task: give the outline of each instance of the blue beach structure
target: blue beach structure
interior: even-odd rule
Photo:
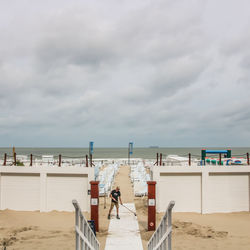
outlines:
[[[210,150],[202,149],[201,152],[201,159],[205,166],[205,159],[207,154],[219,154],[220,158],[219,164],[220,163],[221,165],[221,154],[225,155],[227,159],[228,158],[231,158],[231,149],[225,150]]]

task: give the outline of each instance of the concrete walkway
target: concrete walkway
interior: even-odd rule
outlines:
[[[129,211],[124,207],[120,205],[119,210],[120,220],[116,218],[116,212],[114,207],[112,214],[111,215],[111,220],[109,226],[108,234],[106,242],[105,250],[126,250],[130,249],[143,250],[143,248],[141,240],[137,218],[134,214]],[[135,207],[134,203],[126,203],[124,205],[133,211],[135,211]]]

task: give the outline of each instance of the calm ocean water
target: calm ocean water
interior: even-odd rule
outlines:
[[[47,155],[54,155],[56,156],[60,154],[64,157],[84,157],[89,152],[88,148],[21,148],[17,147],[15,152],[19,155],[28,155],[32,154],[36,156]],[[152,159],[156,158],[156,153],[161,153],[165,156],[171,154],[175,154],[183,156],[189,153],[193,155],[200,156],[202,148],[189,148],[134,148],[133,154],[130,158],[139,158]],[[128,148],[94,148],[93,158],[128,158]],[[237,156],[242,155],[250,151],[250,147],[236,147],[238,148],[231,147],[232,155]],[[4,154],[12,155],[12,148],[0,148],[0,158],[3,158]],[[205,148],[208,149],[228,149],[226,148],[221,148],[215,147],[217,148]]]

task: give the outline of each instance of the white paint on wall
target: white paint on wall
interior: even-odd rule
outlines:
[[[4,209],[20,210],[31,211],[40,209],[40,193],[39,176],[38,174],[34,175],[30,175],[8,174],[2,174],[1,179],[1,188],[2,204],[1,208]]]
[[[87,193],[88,187],[87,183],[88,179],[86,175],[85,176],[81,175],[48,175],[47,180],[47,211],[55,210],[62,211],[62,210],[67,211],[73,211],[74,209],[72,205],[72,197],[77,200],[82,210],[88,210],[88,197]]]
[[[154,179],[153,180],[157,182],[156,187],[156,206],[157,212],[164,212],[170,200],[174,200],[175,204],[174,211],[183,212],[197,212],[204,213],[227,212],[250,211],[250,166],[196,166],[187,167],[179,166],[165,166],[157,167],[155,166],[150,168],[152,170]]]
[[[58,167],[26,167],[4,166],[0,168],[0,210],[4,209],[8,209],[24,211],[31,211],[38,210],[45,212],[53,210],[66,211],[73,211],[72,199],[77,199],[83,211],[90,211],[90,198],[88,194],[88,190],[90,186],[89,182],[93,180],[94,176],[94,168],[78,167],[66,167],[62,168]]]
[[[40,173],[40,211],[42,212],[46,212],[47,210],[47,196],[46,198],[47,192],[47,173]]]
[[[208,187],[209,189],[208,202],[207,206],[210,213],[219,212],[226,212],[249,211],[249,179],[247,174],[210,174],[209,177]]]
[[[174,212],[201,212],[201,174],[190,175],[188,174],[171,174],[169,175],[162,175],[158,184],[158,188],[161,190],[164,190],[164,192],[160,192],[160,196],[158,197],[159,205],[159,209],[162,211],[166,210],[168,205],[171,200],[175,200],[176,204],[174,208]]]

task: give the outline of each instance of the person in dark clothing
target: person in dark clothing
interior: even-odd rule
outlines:
[[[117,185],[116,189],[112,190],[110,194],[111,202],[110,211],[109,209],[108,219],[110,219],[110,215],[112,210],[115,205],[116,207],[117,214],[116,218],[119,219],[120,219],[119,214],[119,208],[118,197],[121,204],[122,205],[121,195],[120,190],[120,189]]]

